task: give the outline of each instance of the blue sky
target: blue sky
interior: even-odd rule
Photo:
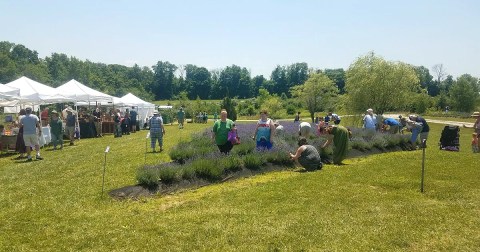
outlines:
[[[347,68],[358,57],[372,51],[388,60],[401,61],[415,65],[422,65],[430,69],[436,64],[443,64],[447,73],[455,77],[467,73],[480,78],[480,1],[471,0],[447,1],[443,0],[367,1],[334,1],[274,0],[240,1],[168,1],[120,0],[74,1],[0,0],[0,40],[20,44],[37,51],[42,58],[56,52],[95,62],[129,65],[152,66],[158,61],[168,61],[174,64],[195,64],[212,70],[235,64],[250,70],[253,75],[262,74],[268,77],[276,65],[286,65],[298,62],[307,62],[311,68]]]

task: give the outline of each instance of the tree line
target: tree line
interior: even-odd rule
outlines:
[[[62,53],[54,53],[44,58],[38,58],[38,52],[19,44],[3,41],[0,45],[0,83],[7,83],[20,77],[25,76],[45,84],[56,87],[72,79],[76,80],[94,89],[116,96],[122,96],[129,92],[149,100],[166,100],[177,99],[180,93],[185,92],[190,99],[221,99],[227,96],[242,98],[249,98],[256,97],[260,88],[264,88],[273,94],[284,94],[289,95],[289,89],[294,86],[305,82],[312,70],[308,67],[307,63],[296,63],[285,66],[277,66],[268,78],[262,75],[253,76],[245,67],[233,65],[220,69],[209,70],[204,67],[191,64],[183,65],[176,65],[166,61],[159,61],[152,67],[135,65],[131,67],[115,64],[94,63],[88,60],[83,61],[73,56],[68,56]],[[343,85],[344,73],[343,69],[327,69],[326,71],[338,80],[339,88]]]
[[[303,108],[314,111],[341,109],[345,111],[360,112],[369,106],[380,112],[391,110],[406,110],[421,113],[430,108],[442,109],[448,106],[455,110],[468,112],[474,109],[478,100],[479,83],[478,78],[465,74],[455,79],[447,73],[442,64],[433,66],[431,74],[429,68],[422,66],[414,66],[406,63],[388,61],[372,52],[358,58],[346,69],[318,69],[310,68],[307,63],[301,62],[283,66],[277,65],[268,77],[261,75],[252,76],[247,68],[233,65],[220,69],[210,70],[204,67],[191,64],[183,65],[176,65],[166,61],[159,61],[152,67],[135,65],[131,67],[115,64],[96,63],[60,53],[54,53],[44,58],[38,58],[38,52],[19,44],[3,41],[0,45],[0,83],[7,83],[20,77],[25,76],[51,86],[56,87],[72,79],[76,80],[94,89],[116,96],[122,96],[130,92],[146,100],[209,99],[222,99],[226,97],[245,99],[256,98],[254,109],[264,104],[274,110],[287,109],[289,114],[297,109],[291,104],[302,104]],[[251,111],[252,107],[244,104],[244,109]],[[298,99],[292,103],[291,98]]]

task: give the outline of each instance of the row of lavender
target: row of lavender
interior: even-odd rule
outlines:
[[[224,155],[219,152],[217,146],[212,143],[210,130],[194,134],[191,141],[179,143],[168,153],[174,162],[142,167],[137,174],[137,179],[140,185],[152,188],[158,187],[159,183],[167,185],[185,180],[203,179],[212,182],[220,181],[230,174],[245,169],[256,171],[262,170],[266,163],[270,163],[285,167],[292,167],[293,163],[290,159],[288,153],[296,151],[298,135],[298,123],[286,122],[282,124],[285,130],[274,138],[274,147],[267,151],[256,149],[252,137],[256,127],[255,123],[245,124],[237,124],[237,132],[241,140],[241,144],[235,145],[229,155]],[[375,148],[383,150],[398,146],[406,146],[409,142],[409,136],[397,134],[393,135],[380,133],[370,134],[361,129],[351,127],[352,133],[349,148],[361,151],[367,151]],[[308,143],[319,148],[326,141],[326,137],[317,135],[315,130],[310,138]],[[322,158],[327,159],[332,152],[330,148],[321,151]]]

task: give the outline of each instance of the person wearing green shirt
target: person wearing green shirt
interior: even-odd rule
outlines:
[[[60,149],[63,149],[63,146],[62,121],[59,119],[58,112],[54,110],[50,113],[52,114],[50,122],[51,139],[53,144],[53,150],[57,150],[57,144],[60,144]]]
[[[327,141],[325,143],[322,147],[323,149],[329,145],[333,142],[334,146],[333,153],[333,164],[340,165],[347,155],[349,138],[351,133],[348,129],[344,127],[339,125],[329,126],[324,130],[328,135]]]
[[[216,121],[214,124],[212,132],[213,132],[212,137],[212,138],[215,142],[222,153],[228,154],[233,147],[233,144],[229,141],[228,140],[228,133],[233,127],[233,121],[227,118],[227,112],[224,108],[223,110],[222,108],[220,116],[220,120]]]

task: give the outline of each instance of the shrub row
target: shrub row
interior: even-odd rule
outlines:
[[[297,136],[293,134],[287,134],[279,136],[275,139],[274,148],[268,151],[257,151],[255,148],[255,143],[252,139],[248,137],[248,132],[244,129],[245,132],[241,132],[242,139],[242,143],[234,147],[229,155],[224,155],[219,152],[216,145],[212,144],[209,131],[194,134],[191,141],[187,142],[181,142],[170,151],[169,154],[174,163],[162,164],[140,168],[137,174],[137,180],[140,185],[150,188],[158,186],[159,182],[166,184],[171,184],[183,180],[192,180],[198,178],[213,182],[219,181],[227,175],[245,169],[253,170],[257,171],[262,169],[266,163],[290,167],[294,164],[290,159],[288,153],[296,151],[297,145]],[[408,143],[411,135],[374,134],[369,134],[361,129],[352,129],[352,138],[348,148],[366,151],[376,148],[381,150],[385,150],[399,145],[403,149],[409,149]],[[323,145],[326,140],[324,136],[314,136],[309,139],[309,143],[318,148]],[[320,149],[321,159],[328,159],[332,152],[332,148]]]
[[[231,154],[229,155],[220,155],[214,158],[201,158],[193,160],[191,159],[182,164],[178,163],[171,163],[163,164],[147,167],[143,167],[138,170],[136,175],[138,183],[143,186],[149,188],[153,188],[158,187],[159,183],[168,185],[183,180],[193,180],[197,178],[206,180],[210,182],[217,182],[221,180],[228,174],[237,172],[243,169],[248,169],[254,171],[260,171],[268,161],[279,165],[292,166],[293,163],[286,154],[282,155],[278,152],[260,152],[256,151],[247,155],[240,156]]]

